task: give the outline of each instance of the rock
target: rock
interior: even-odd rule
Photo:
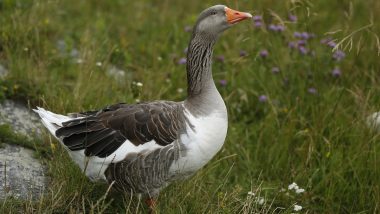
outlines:
[[[0,79],[5,77],[8,73],[8,71],[1,63],[0,65]]]
[[[0,147],[0,200],[5,198],[11,195],[16,198],[21,199],[37,199],[44,191],[47,184],[47,178],[45,174],[46,169],[34,156],[34,151],[15,145],[9,145],[4,142]],[[9,124],[16,133],[25,135],[29,138],[37,137],[41,137],[41,128],[39,120],[36,115],[23,105],[9,100],[7,100],[0,104],[0,124]]]
[[[84,60],[81,58],[80,57],[81,54],[79,50],[73,47],[71,49],[70,47],[66,42],[65,40],[61,39],[56,42],[56,47],[61,58],[71,58],[71,62],[74,63],[79,64],[83,63]]]
[[[33,156],[33,151],[19,146],[14,145],[10,145],[4,144],[4,147],[0,149],[0,200],[10,196],[20,199],[35,199],[44,192],[47,183],[47,179],[45,175],[45,167],[37,160]]]
[[[0,103],[0,125],[5,123],[10,125],[16,133],[22,134],[30,138],[35,137],[41,137],[41,124],[38,117],[31,111],[23,105],[10,100],[6,100],[2,103]]]

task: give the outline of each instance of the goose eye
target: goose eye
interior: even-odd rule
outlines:
[[[212,11],[211,14],[212,15],[216,15],[218,13],[216,11]]]

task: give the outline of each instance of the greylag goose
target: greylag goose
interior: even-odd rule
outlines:
[[[157,101],[134,104],[127,104],[123,103],[112,105],[98,111],[93,111],[71,114],[67,116],[56,114],[39,107],[34,110],[41,118],[43,124],[68,152],[72,159],[91,180],[105,180],[118,190],[145,196],[147,204],[152,207],[161,189],[175,180],[189,177],[206,164],[221,148],[225,140],[228,122],[226,106],[214,83],[211,70],[212,62],[213,47],[221,33],[235,24],[245,19],[252,18],[251,14],[233,10],[223,5],[215,5],[201,12],[194,27],[187,54],[187,99],[181,102],[165,101]]]

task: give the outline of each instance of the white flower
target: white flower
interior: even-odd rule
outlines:
[[[290,190],[295,189],[295,190],[299,188],[297,184],[294,182],[288,186],[289,191]]]
[[[250,192],[249,190],[248,195],[253,196],[255,196],[255,193],[251,191]]]
[[[261,205],[263,205],[265,201],[264,198],[260,197],[258,200],[258,204]]]
[[[24,51],[28,51],[29,50],[27,46],[26,48],[25,46]]]
[[[78,64],[82,64],[83,63],[83,59],[79,58],[76,60],[77,65]]]
[[[102,66],[102,62],[96,62],[96,66],[101,67]]]
[[[294,207],[294,211],[298,211],[302,210],[302,206],[295,204]]]
[[[157,59],[158,61],[162,61],[162,57],[160,56],[158,56]]]
[[[134,100],[138,103],[140,102],[140,99],[138,99]]]
[[[106,74],[114,78],[118,81],[122,82],[123,78],[124,80],[125,75],[125,71],[120,69],[113,65],[111,65],[107,68],[107,72]]]
[[[298,188],[298,190],[297,188],[295,192],[298,194],[305,192],[306,191],[302,188]]]
[[[179,93],[183,93],[184,89],[183,91],[183,88],[178,88],[177,91]]]
[[[138,82],[137,81],[136,86],[141,87],[144,85],[140,82]]]

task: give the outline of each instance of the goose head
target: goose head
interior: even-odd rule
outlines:
[[[216,5],[204,10],[199,16],[195,26],[193,30],[193,36],[198,35],[202,35],[202,37],[207,37],[211,39],[216,39],[221,33],[235,24],[241,21],[252,17],[251,13],[242,12],[231,9],[226,6],[222,5]]]

